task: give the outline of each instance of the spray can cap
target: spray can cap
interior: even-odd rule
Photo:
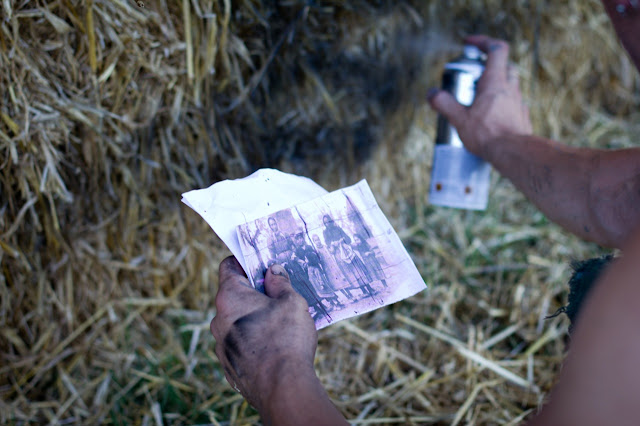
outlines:
[[[464,48],[464,56],[469,59],[473,60],[477,60],[481,58],[482,54],[482,51],[477,47],[473,45],[465,45]]]

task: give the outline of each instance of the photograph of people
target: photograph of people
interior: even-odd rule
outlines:
[[[399,238],[377,204],[365,180],[357,184],[292,207],[279,210],[241,224],[236,229],[244,260],[252,287],[259,290],[263,288],[267,272],[272,265],[279,264],[293,280],[293,287],[307,302],[309,312],[317,328],[322,328],[341,320],[365,313],[400,300],[425,288],[425,284]]]
[[[330,215],[323,215],[323,223],[325,227],[323,234],[325,242],[344,275],[346,279],[362,291],[362,293],[374,297],[375,292],[371,286],[372,278],[366,266],[360,257],[356,255],[355,251],[351,246],[351,239],[341,227],[337,225]]]
[[[352,288],[350,282],[346,279],[333,255],[329,251],[327,247],[323,244],[319,235],[313,233],[312,240],[317,254],[330,284],[335,291],[339,291],[349,300],[353,300],[353,296],[350,290]]]
[[[291,238],[279,229],[277,220],[273,217],[269,217],[267,221],[272,232],[268,240],[268,248],[272,258],[269,264],[278,263],[282,265],[290,276],[296,278],[296,283],[293,288],[307,301],[309,307],[314,310],[313,317],[316,319],[323,315],[329,316],[327,309],[322,303],[322,299],[316,293],[309,279],[307,272],[303,267],[304,261],[296,257],[295,252],[296,248]]]
[[[301,265],[306,272],[308,279],[319,298],[326,300],[330,304],[327,309],[340,308],[345,306],[340,302],[335,290],[333,289],[325,272],[319,256],[315,249],[305,241],[305,236],[303,232],[298,232],[294,238],[295,250],[294,254],[296,259]]]

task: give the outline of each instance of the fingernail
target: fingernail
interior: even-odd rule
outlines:
[[[427,92],[426,96],[428,101],[430,101],[438,94],[440,90],[437,88],[430,88]]]
[[[288,276],[285,269],[282,266],[278,264],[273,264],[270,268],[271,273],[275,275],[278,275],[286,277]]]

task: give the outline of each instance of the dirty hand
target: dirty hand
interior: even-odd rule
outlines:
[[[224,368],[226,379],[237,390],[259,411],[265,408],[276,389],[285,381],[297,377],[316,377],[313,364],[317,341],[317,333],[305,299],[293,290],[287,273],[281,265],[275,264],[268,269],[264,281],[266,296],[252,288],[241,266],[234,257],[228,257],[219,266],[219,288],[216,298],[217,314],[210,324],[211,331],[216,340],[216,354]]]
[[[487,159],[489,149],[492,142],[511,135],[530,135],[532,131],[528,107],[523,103],[516,70],[508,64],[509,50],[509,45],[504,41],[480,35],[466,37],[465,42],[476,46],[487,54],[487,60],[485,70],[477,85],[474,103],[469,107],[461,105],[450,93],[440,90],[431,91],[427,98],[433,108],[447,118],[456,129],[466,148],[474,154]]]

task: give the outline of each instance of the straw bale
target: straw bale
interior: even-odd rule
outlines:
[[[257,424],[259,416],[226,384],[207,325],[213,316],[218,264],[229,253],[201,219],[179,203],[180,193],[223,179],[241,177],[260,167],[274,167],[311,177],[329,190],[367,178],[381,206],[401,236],[430,289],[410,299],[321,331],[316,365],[318,373],[340,410],[355,424],[516,424],[537,411],[554,382],[565,352],[567,320],[543,318],[567,300],[568,261],[603,253],[602,248],[579,241],[553,225],[505,180],[494,174],[490,205],[486,212],[453,211],[430,206],[426,201],[436,116],[425,103],[426,88],[438,84],[443,63],[457,53],[461,35],[481,31],[510,40],[537,132],[575,145],[620,148],[639,139],[640,78],[623,52],[597,0],[525,1],[348,1],[158,0],[59,0],[38,2],[4,0],[0,9],[0,423]]]

